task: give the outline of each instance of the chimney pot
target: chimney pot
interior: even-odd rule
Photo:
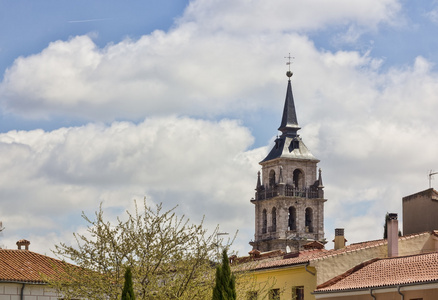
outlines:
[[[334,244],[335,242],[334,249],[336,250],[341,249],[345,247],[345,244],[346,240],[344,236],[344,228],[336,228],[335,231],[335,235]]]
[[[335,231],[335,236],[344,236],[344,228],[336,228]]]
[[[18,241],[17,240],[16,245],[17,245],[19,250],[21,250],[22,245],[23,246],[26,248],[23,250],[29,250],[30,241],[23,239],[22,239]]]

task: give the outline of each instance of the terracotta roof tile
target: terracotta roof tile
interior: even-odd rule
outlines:
[[[52,277],[56,276],[60,271],[53,267],[60,267],[65,266],[65,263],[59,260],[33,252],[26,250],[22,250],[0,249],[0,281],[14,282],[45,283],[41,275]]]
[[[379,259],[375,259],[360,265],[333,279],[325,283],[318,286],[316,292],[338,291],[347,290],[362,289],[374,287],[380,287],[407,284],[438,281],[438,252],[422,254],[409,256]]]
[[[252,262],[247,268],[254,270],[258,270],[270,268],[274,268],[290,266],[325,259],[325,258],[358,251],[381,246],[387,244],[387,240],[383,239],[378,240],[369,241],[351,244],[341,249],[334,250],[318,249],[300,251],[297,256],[290,258],[286,258],[287,256],[279,256],[262,259],[256,262]],[[407,235],[399,237],[399,241],[412,239],[422,235],[428,235],[433,234],[438,236],[438,231],[434,231],[432,232],[426,232]]]

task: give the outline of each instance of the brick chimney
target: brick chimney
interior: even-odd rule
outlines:
[[[398,217],[396,213],[390,213],[388,214],[387,227],[387,233],[388,253],[388,257],[393,257],[398,256],[398,231],[399,233],[398,224]]]
[[[23,250],[29,250],[30,241],[23,239],[22,239],[18,241],[17,240],[16,245],[17,245],[19,250],[21,250],[22,245],[23,246],[26,248]]]
[[[335,239],[333,240],[334,244],[334,250],[336,250],[344,248],[345,246],[346,241],[347,241],[344,236],[344,229],[342,228],[336,228],[335,231]]]

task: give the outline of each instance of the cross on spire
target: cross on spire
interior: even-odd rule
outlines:
[[[291,63],[291,59],[294,59],[294,57],[291,57],[290,52],[289,54],[287,57],[283,57],[288,59],[288,62],[286,62],[286,65],[290,66],[289,67],[289,69],[287,73],[285,74],[290,78],[293,74],[293,72],[291,72],[290,67]]]

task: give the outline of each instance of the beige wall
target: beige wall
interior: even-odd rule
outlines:
[[[42,285],[26,284],[23,292],[24,300],[55,300],[59,299],[56,293]],[[23,284],[13,283],[0,283],[0,300],[16,300],[20,299],[21,291]]]

